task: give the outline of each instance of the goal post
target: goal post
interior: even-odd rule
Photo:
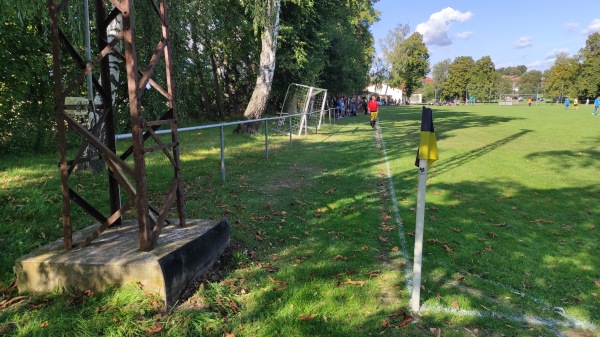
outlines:
[[[284,100],[280,114],[281,119],[277,124],[277,128],[279,132],[301,135],[303,131],[307,134],[307,130],[315,130],[315,132],[320,129],[322,124],[325,113],[325,107],[327,99],[327,90],[320,88],[293,83],[289,85]],[[285,123],[285,119],[290,115],[291,123]]]
[[[505,106],[519,105],[523,105],[528,103],[528,99],[532,98],[531,99],[533,103],[537,102],[539,95],[537,94],[500,94],[499,98],[498,105]]]

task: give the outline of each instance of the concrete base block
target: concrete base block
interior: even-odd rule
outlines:
[[[102,291],[111,286],[117,286],[133,282],[139,282],[145,290],[158,293],[169,307],[176,303],[191,280],[209,269],[230,243],[230,227],[226,218],[220,221],[186,220],[186,227],[168,226],[163,229],[156,247],[150,252],[139,252],[138,226],[136,221],[125,221],[121,226],[108,229],[87,247],[66,252],[62,239],[51,243],[17,260],[15,269],[20,293],[47,293],[66,287],[74,289]],[[100,226],[95,225],[74,233],[73,241],[77,243]]]

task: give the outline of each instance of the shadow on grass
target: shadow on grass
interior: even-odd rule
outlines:
[[[264,159],[264,149],[256,138],[226,135],[227,150],[227,182],[220,182],[218,143],[185,137],[182,144],[183,176],[188,217],[218,219],[225,213],[231,220],[233,236],[248,246],[251,262],[229,275],[249,292],[239,299],[244,302],[243,310],[228,319],[223,328],[241,335],[351,336],[382,335],[422,336],[431,333],[428,327],[441,326],[459,336],[467,334],[462,327],[479,327],[488,336],[505,334],[532,336],[556,334],[555,324],[563,322],[574,325],[552,308],[561,306],[569,316],[588,322],[600,321],[600,313],[593,295],[600,262],[596,253],[599,236],[592,217],[599,212],[595,185],[548,190],[533,188],[511,180],[482,181],[463,179],[457,182],[429,186],[439,193],[429,201],[425,239],[436,239],[425,245],[423,305],[450,309],[446,312],[433,312],[420,318],[420,323],[401,329],[385,329],[381,321],[392,313],[405,310],[408,305],[404,267],[409,261],[404,261],[396,250],[398,232],[382,230],[382,224],[395,225],[385,217],[392,214],[382,158],[365,115],[340,121],[308,139],[295,139],[290,147],[286,137],[273,138],[269,161]],[[380,125],[384,133],[398,136],[385,140],[390,156],[411,157],[415,154],[421,107],[398,110],[394,119],[382,119]],[[481,116],[453,111],[445,111],[435,116],[439,142],[451,137],[450,130],[487,127],[512,122],[512,117]],[[521,130],[469,152],[445,159],[435,166],[432,175],[440,175],[527,135],[531,130]],[[394,172],[393,180],[399,199],[413,200],[417,177],[409,174],[412,167]],[[410,232],[414,221],[413,203],[408,201],[399,206],[406,230]],[[455,314],[456,309],[488,313],[483,317]],[[541,318],[544,324],[527,323],[529,316]],[[349,280],[365,282],[363,286],[352,284],[339,284]],[[159,164],[151,162],[148,169],[160,171]],[[505,319],[489,319],[498,313]],[[306,320],[298,319],[312,314],[317,316]],[[382,110],[382,116],[397,112]],[[556,213],[555,208],[569,210]],[[211,334],[219,337],[223,330]]]

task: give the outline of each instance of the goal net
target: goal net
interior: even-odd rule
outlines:
[[[327,91],[328,90],[294,83],[289,86],[282,106],[282,110],[279,114],[280,118],[277,124],[277,130],[281,133],[302,135],[303,130],[306,134],[308,130],[318,131],[322,124],[325,113],[325,106],[327,99]]]
[[[509,106],[512,105],[518,105],[527,104],[529,99],[534,103],[535,103],[539,95],[535,94],[500,94],[499,101],[498,100],[499,105]]]

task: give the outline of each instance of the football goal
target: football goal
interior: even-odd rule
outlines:
[[[327,99],[327,90],[320,88],[293,83],[289,85],[281,110],[279,114],[280,118],[277,124],[277,131],[282,133],[302,135],[303,130],[306,134],[308,130],[314,130],[315,132],[320,129],[322,124],[325,113],[325,107]],[[289,123],[286,123],[286,119],[289,115],[291,120]]]
[[[498,104],[502,106],[518,105],[527,104],[529,99],[531,98],[532,102],[536,103],[539,96],[538,94],[500,94]]]

